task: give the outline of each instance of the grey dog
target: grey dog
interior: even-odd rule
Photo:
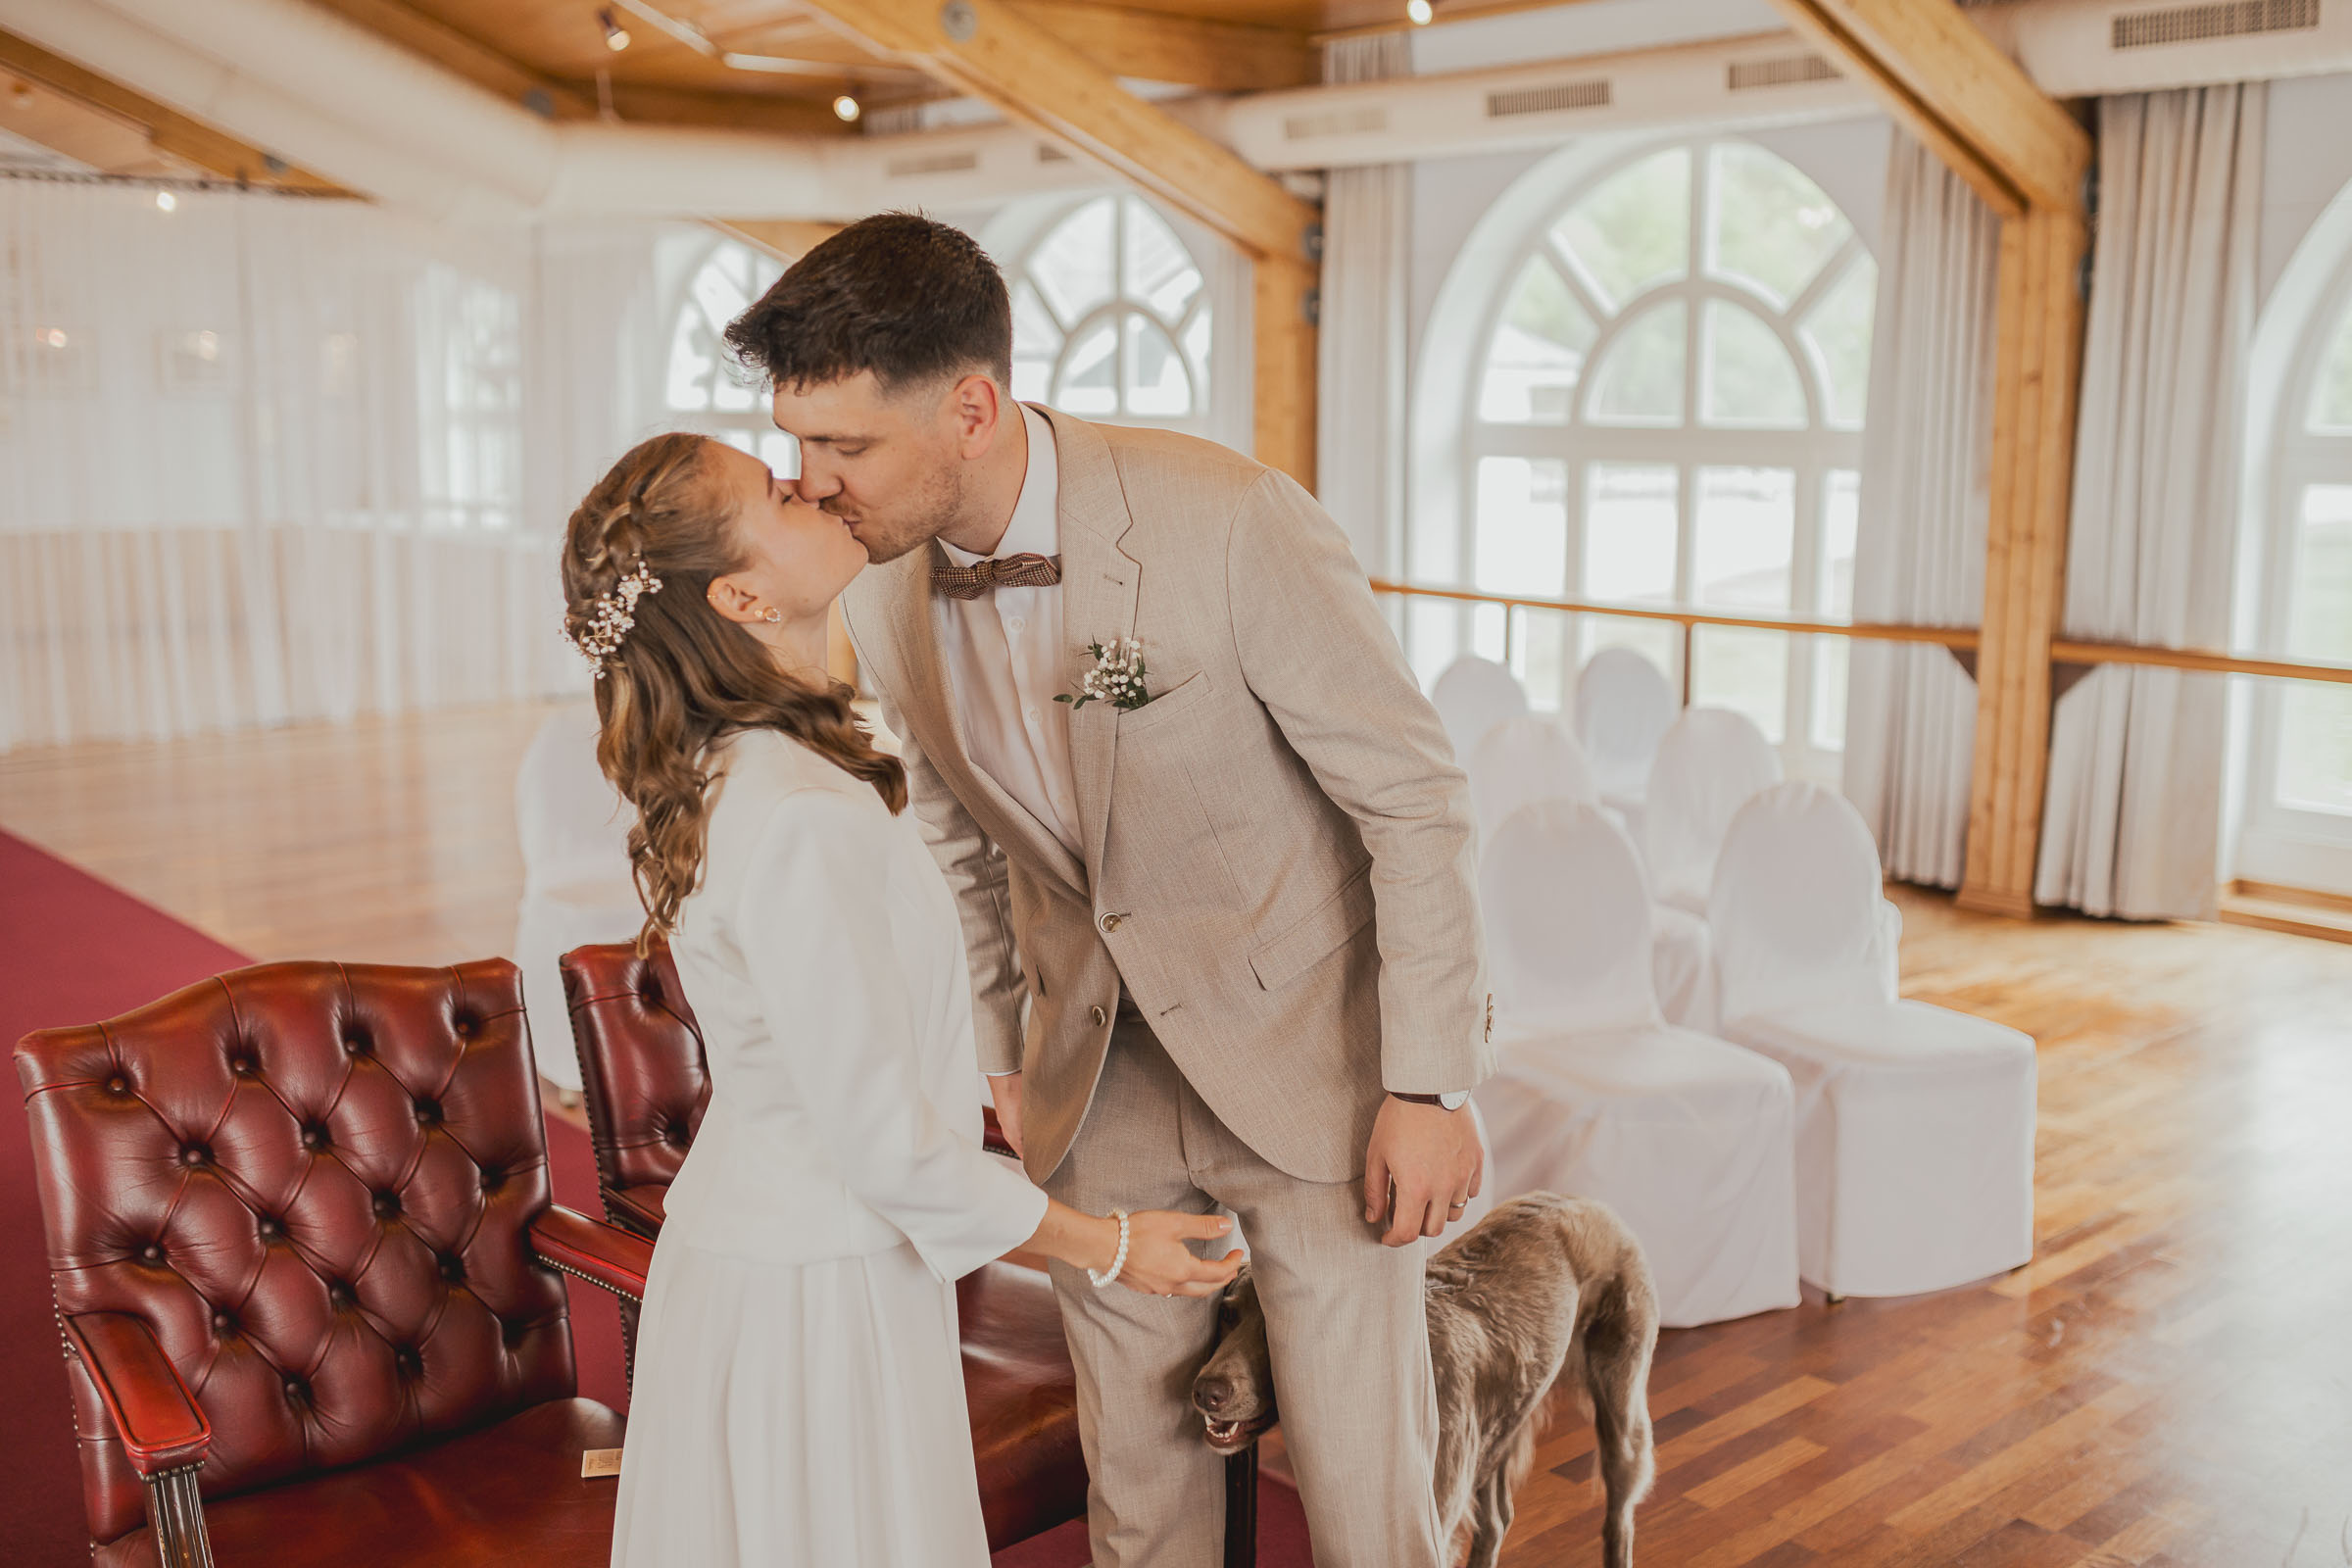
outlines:
[[[1631,1568],[1634,1512],[1654,1476],[1646,1383],[1657,1331],[1656,1293],[1639,1244],[1614,1213],[1601,1202],[1540,1193],[1509,1200],[1429,1260],[1426,1285],[1428,1330],[1441,1419],[1435,1489],[1446,1540],[1471,1532],[1468,1568],[1494,1568],[1513,1517],[1515,1489],[1532,1466],[1545,1404],[1553,1389],[1582,1390],[1595,1422],[1597,1468],[1606,1500],[1602,1531],[1605,1568]],[[1265,1320],[1252,1277],[1246,1268],[1222,1298],[1218,1343],[1195,1378],[1193,1397],[1211,1448],[1229,1454],[1249,1446],[1279,1420]]]

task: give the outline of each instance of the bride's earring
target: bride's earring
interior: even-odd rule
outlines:
[[[779,624],[782,618],[780,608],[770,607],[763,612],[762,619],[769,624]]]

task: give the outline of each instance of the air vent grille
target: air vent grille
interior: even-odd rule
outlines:
[[[1492,92],[1486,96],[1486,115],[1491,119],[1572,110],[1607,107],[1612,103],[1611,81],[1600,78]]]
[[[1343,135],[1385,132],[1389,125],[1386,108],[1377,104],[1305,115],[1287,117],[1284,122],[1285,139],[1297,141]]]
[[[2218,0],[2208,3],[2116,14],[2111,21],[2111,45],[2116,51],[2154,46],[2173,45],[2245,35],[2317,28],[2320,24],[2320,0]]]
[[[935,174],[968,172],[978,169],[979,152],[967,150],[892,158],[886,166],[888,177],[905,178]]]
[[[1810,52],[1792,56],[1733,63],[1727,67],[1727,88],[1736,92],[1837,79],[1838,73],[1824,57]]]

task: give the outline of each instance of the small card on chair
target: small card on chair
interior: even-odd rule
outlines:
[[[604,1448],[583,1450],[581,1477],[587,1479],[618,1475],[621,1467],[622,1448]]]

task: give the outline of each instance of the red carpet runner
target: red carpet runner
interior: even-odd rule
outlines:
[[[250,960],[171,916],[0,831],[0,1047],[39,1028],[96,1021],[132,1009],[183,986]],[[9,1390],[12,1430],[7,1463],[0,1465],[0,1563],[13,1568],[61,1568],[88,1562],[88,1545],[62,1352],[54,1318],[24,1117],[14,1104],[0,1112],[0,1387]],[[582,1395],[626,1409],[618,1319],[609,1296],[573,1281],[573,1321]],[[1265,1486],[1261,1513],[1262,1568],[1305,1568],[1310,1561],[1297,1494],[1278,1484]],[[552,1120],[547,1127],[557,1200],[592,1215],[600,1214],[588,1139],[569,1125]],[[1078,1568],[1088,1560],[1083,1526],[1072,1525],[998,1555],[996,1568]]]

